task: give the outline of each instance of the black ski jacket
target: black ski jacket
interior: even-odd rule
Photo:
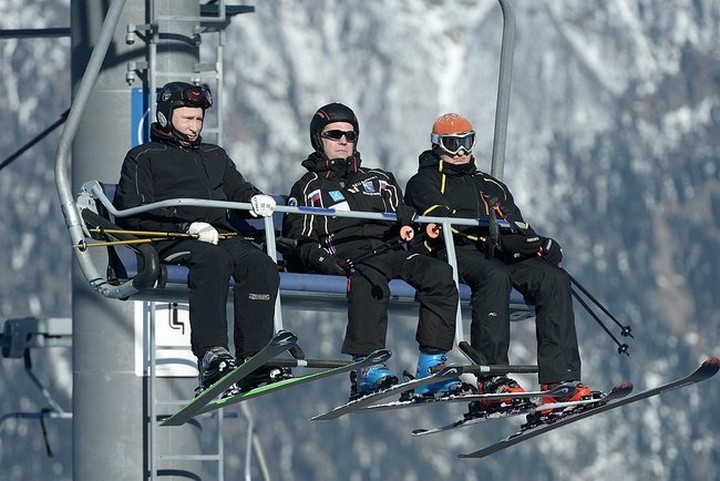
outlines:
[[[169,199],[182,198],[193,198],[226,201],[248,202],[252,196],[262,193],[254,185],[244,179],[224,149],[214,144],[201,143],[191,147],[183,147],[171,136],[166,134],[153,124],[151,130],[151,141],[135,147],[128,152],[123,162],[119,184],[115,195],[114,204],[120,210]],[[123,226],[130,229],[157,231],[185,232],[190,223],[197,221],[207,222],[220,231],[228,232],[234,230],[228,220],[229,212],[225,209],[183,206],[176,206],[156,210],[136,216],[119,218],[118,222]]]
[[[478,219],[489,219],[492,208],[495,212],[497,219],[511,219],[516,229],[527,235],[534,235],[534,231],[523,219],[521,211],[516,205],[510,191],[504,183],[490,175],[478,170],[474,157],[469,163],[460,165],[445,163],[433,150],[428,150],[419,155],[419,170],[407,183],[405,195],[405,202],[416,209],[420,215]],[[453,229],[456,244],[487,243],[489,231],[488,227],[461,226],[456,225]]]
[[[395,213],[398,205],[403,202],[403,194],[392,173],[383,170],[362,167],[359,152],[346,159],[329,159],[321,153],[315,152],[301,163],[309,171],[292,186],[287,205],[330,208],[342,211],[357,211],[386,213]],[[284,218],[283,235],[298,240],[298,260],[302,263],[301,268],[315,270],[322,259],[330,255],[345,259],[351,259],[379,246],[399,233],[399,225],[391,221],[380,221],[306,214],[288,215]]]

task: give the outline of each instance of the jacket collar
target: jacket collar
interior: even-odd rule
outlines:
[[[301,164],[309,171],[317,173],[328,179],[333,178],[344,179],[348,179],[352,177],[359,171],[361,163],[360,153],[356,152],[351,156],[346,158],[328,159],[325,154],[316,151],[309,155]]]
[[[196,148],[202,141],[202,137],[199,135],[195,142],[189,143],[185,142],[183,133],[182,135],[174,129],[170,130],[170,131],[162,129],[158,123],[154,121],[151,125],[150,137],[152,141],[160,142],[177,146],[183,148],[192,149]]]
[[[477,171],[477,167],[474,155],[471,159],[471,161],[465,164],[454,164],[443,162],[439,155],[434,150],[427,150],[419,155],[419,171],[427,169],[436,170],[443,174],[452,176],[471,175]]]

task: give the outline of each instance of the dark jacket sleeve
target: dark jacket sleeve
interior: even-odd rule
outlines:
[[[510,190],[504,183],[493,177],[487,176],[484,185],[493,187],[490,191],[497,197],[506,219],[511,225],[512,229],[526,235],[531,236],[537,235],[533,229],[524,219],[521,211],[515,202],[514,198]]]
[[[387,208],[387,212],[394,212],[397,217],[397,224],[390,227],[393,231],[398,231],[400,226],[412,224],[412,217],[417,213],[417,209],[405,202],[402,189],[396,179],[393,173],[386,171],[381,171],[387,176],[389,187],[385,190],[385,201]]]
[[[417,174],[408,181],[405,194],[405,202],[416,209],[420,215],[444,217],[452,216],[454,210],[449,206],[445,204],[445,200],[440,190],[439,186],[434,185],[433,179],[428,176]]]
[[[331,254],[321,245],[321,237],[327,234],[323,226],[323,222],[326,218],[322,216],[317,216],[307,213],[302,214],[285,214],[283,221],[283,236],[297,240],[297,246],[294,256],[290,263],[296,270],[311,271],[317,271],[321,259]],[[288,202],[289,206],[308,207],[307,197],[304,192],[307,182],[304,178],[294,184],[291,190]]]
[[[132,149],[126,156],[122,165],[120,178],[113,202],[116,208],[122,210],[156,202],[153,185],[152,175],[146,163],[140,161]],[[118,217],[117,222],[120,226],[134,230],[162,231],[171,232],[184,232],[187,227],[186,222],[175,215],[175,208],[163,208],[133,216]]]

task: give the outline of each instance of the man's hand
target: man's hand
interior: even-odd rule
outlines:
[[[563,257],[561,246],[552,238],[542,237],[542,244],[540,252],[541,256],[549,263],[558,267],[562,261]]]
[[[268,217],[272,215],[274,211],[276,206],[276,202],[273,197],[263,194],[257,194],[250,199],[250,202],[253,209],[249,212],[255,217]]]
[[[500,245],[503,252],[516,258],[537,256],[543,242],[540,237],[536,236],[529,237],[521,234],[500,234]]]
[[[348,274],[343,266],[347,263],[343,259],[333,256],[329,256],[323,257],[321,256],[318,261],[317,271],[322,274],[339,275],[344,276]]]
[[[399,203],[396,208],[396,215],[398,224],[402,226],[407,226],[411,224],[416,215],[416,210],[412,207],[402,203]]]
[[[205,222],[194,222],[188,227],[187,233],[191,235],[196,236],[199,241],[206,242],[217,245],[219,237],[218,232],[213,226]]]

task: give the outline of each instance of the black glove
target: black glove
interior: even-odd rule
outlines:
[[[562,261],[563,255],[562,250],[559,244],[554,239],[546,237],[541,237],[542,244],[541,253],[543,258],[549,263],[558,267]]]
[[[318,259],[318,263],[315,269],[320,273],[325,274],[336,275],[340,275],[344,276],[348,274],[347,273],[344,267],[347,263],[342,259],[338,257],[332,256],[322,256]]]
[[[529,257],[537,255],[542,244],[541,238],[537,236],[530,237],[520,234],[502,234],[500,237],[500,246],[503,252],[506,254],[516,258],[525,257]]]
[[[416,210],[412,207],[405,204],[401,203],[396,206],[396,211],[397,221],[399,225],[403,226],[407,225],[411,225],[416,214]]]

